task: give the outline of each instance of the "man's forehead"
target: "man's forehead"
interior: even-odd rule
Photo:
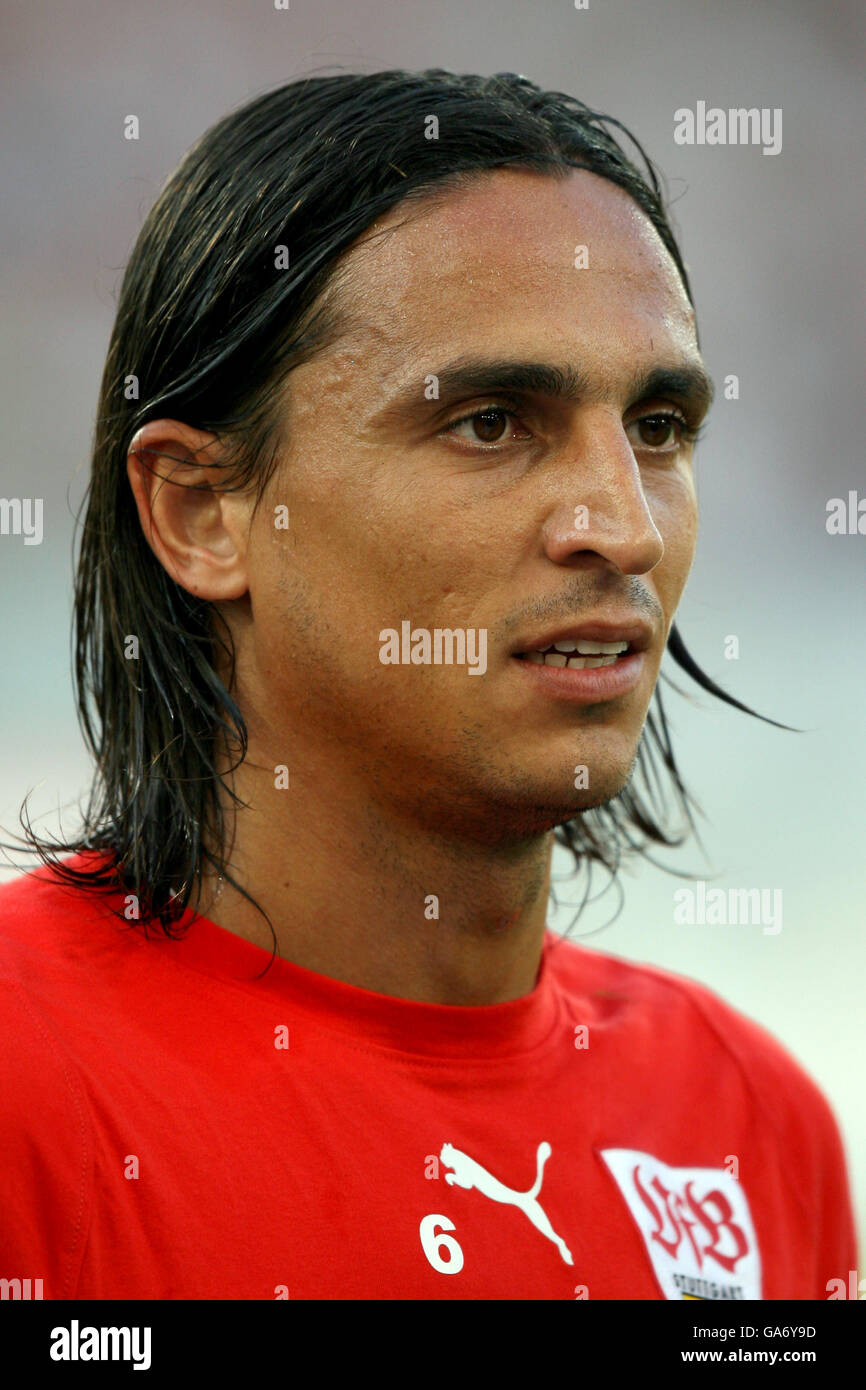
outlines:
[[[665,339],[681,350],[694,342],[694,315],[673,261],[647,217],[625,191],[588,171],[576,170],[561,179],[521,170],[498,170],[484,174],[458,190],[435,190],[429,202],[403,202],[383,217],[346,253],[328,292],[339,309],[345,332],[333,345],[333,366],[345,355],[374,354],[377,376],[397,374],[409,354],[449,353],[480,348],[494,332],[503,348],[502,332],[535,330],[566,345],[586,325],[596,333],[603,324],[621,335]]]
[[[428,198],[404,201],[384,215],[348,250],[337,277],[347,303],[401,304],[408,296],[470,290],[480,283],[492,290],[512,269],[520,268],[521,280],[508,286],[511,292],[561,292],[570,286],[589,288],[596,277],[623,281],[670,299],[671,307],[692,313],[674,262],[646,214],[622,188],[586,170],[574,170],[563,176],[508,169],[482,172],[461,188],[432,189]]]

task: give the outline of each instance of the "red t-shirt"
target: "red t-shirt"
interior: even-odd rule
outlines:
[[[278,959],[247,941],[200,917],[178,942],[119,923],[101,898],[64,887],[42,869],[0,887],[0,1279],[29,1281],[47,1299],[768,1299],[827,1299],[830,1279],[848,1280],[857,1258],[844,1156],[833,1114],[815,1083],[770,1035],[696,982],[570,943],[548,932],[536,987],[522,999],[492,1006],[464,1007],[411,1002],[348,985]]]

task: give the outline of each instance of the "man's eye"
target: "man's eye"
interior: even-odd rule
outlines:
[[[627,426],[626,432],[634,449],[662,453],[675,452],[683,443],[696,441],[701,431],[690,429],[685,418],[677,413],[657,412],[634,421]],[[514,423],[509,430],[509,423],[518,420],[514,411],[492,403],[452,422],[441,431],[446,435],[455,435],[471,445],[490,449],[514,439]],[[516,437],[525,439],[531,437],[527,432]]]
[[[508,435],[507,422],[516,419],[514,413],[502,407],[496,406],[489,406],[452,422],[444,429],[443,434],[454,434],[471,444],[494,445],[503,441],[503,437]]]
[[[695,437],[688,432],[687,422],[679,415],[667,413],[659,413],[640,418],[629,425],[626,432],[633,445],[640,448],[648,448],[662,452],[669,452],[678,448],[683,441]],[[636,441],[630,431],[638,431]]]

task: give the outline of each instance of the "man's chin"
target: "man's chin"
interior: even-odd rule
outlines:
[[[563,768],[539,768],[516,762],[492,769],[483,765],[456,765],[450,781],[428,785],[420,804],[415,796],[407,807],[439,833],[452,834],[492,844],[514,844],[541,836],[591,810],[612,801],[627,785],[634,767],[634,757],[627,762],[616,759],[606,760],[601,767],[596,759],[588,767],[570,760]],[[406,795],[405,778],[401,790]]]
[[[605,795],[597,793],[582,800],[569,809],[551,813],[545,828],[551,830],[568,823],[578,818],[582,815],[596,808],[609,804],[618,795],[621,787]]]
[[[586,812],[609,803],[625,788],[629,779],[628,773],[620,777],[605,779],[604,784],[584,789],[575,789],[573,797],[558,801],[548,800],[550,789],[540,793],[536,799],[528,797],[520,803],[499,804],[489,813],[504,838],[527,839],[550,832],[576,819]]]
[[[608,803],[621,793],[629,782],[634,766],[633,760],[628,766],[607,767],[603,772],[596,767],[579,764],[568,770],[572,784],[564,789],[558,787],[554,790],[548,785],[546,791],[553,794],[554,804],[551,808],[552,812],[561,808],[560,822],[581,813]]]

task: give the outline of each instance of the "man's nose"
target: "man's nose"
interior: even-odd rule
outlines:
[[[567,565],[575,555],[595,553],[626,574],[647,574],[662,560],[665,546],[649,507],[638,463],[620,416],[609,408],[597,407],[583,411],[583,418],[565,443],[556,473],[555,495],[543,528],[545,551],[554,562]]]

